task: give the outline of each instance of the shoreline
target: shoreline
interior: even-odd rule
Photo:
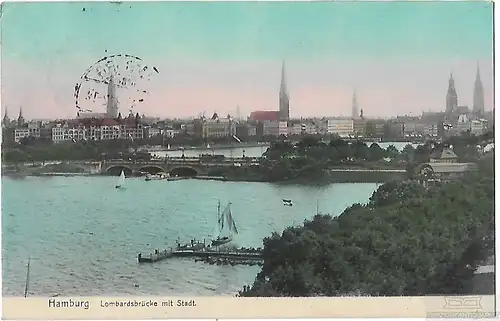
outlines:
[[[173,182],[183,180],[198,180],[211,181],[234,182],[249,182],[267,183],[283,185],[325,185],[343,183],[383,183],[388,181],[405,179],[406,173],[398,171],[393,172],[387,171],[365,171],[341,170],[337,169],[328,173],[322,180],[308,180],[304,178],[300,178],[278,181],[271,181],[259,178],[239,177],[216,176],[210,175],[203,175],[191,177],[172,177],[169,179],[160,179],[164,181]],[[37,177],[117,177],[113,175],[108,175],[101,173],[79,173],[57,172],[36,173],[20,172],[2,173],[2,176],[12,178]],[[143,179],[143,176],[133,176],[129,178]]]

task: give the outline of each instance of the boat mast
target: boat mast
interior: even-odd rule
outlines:
[[[221,218],[220,211],[221,205],[220,200],[218,200],[217,209],[217,227],[218,231],[217,231],[220,236],[221,230]]]
[[[319,200],[317,200],[316,213],[317,216],[319,213]]]
[[[24,297],[26,298],[28,293],[29,278],[30,266],[30,256],[29,258],[27,267],[27,271],[25,285]]]

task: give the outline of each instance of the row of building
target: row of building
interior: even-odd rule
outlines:
[[[9,121],[6,110],[2,125],[7,130],[3,132],[14,141],[19,143],[24,137],[45,138],[56,142],[87,139],[102,140],[125,139],[142,139],[160,136],[168,139],[182,134],[209,139],[237,136],[241,139],[256,139],[277,137],[282,135],[291,136],[306,134],[337,135],[343,137],[378,137],[407,139],[456,135],[466,132],[476,135],[484,133],[492,124],[492,120],[485,120],[484,101],[484,93],[478,67],[474,91],[474,104],[471,112],[467,106],[459,106],[453,78],[451,74],[446,99],[446,110],[442,113],[425,113],[420,117],[399,117],[390,120],[376,119],[364,119],[362,109],[358,114],[358,104],[355,90],[352,99],[352,117],[331,117],[300,119],[290,119],[290,104],[285,77],[285,67],[283,62],[279,95],[279,108],[275,111],[255,111],[244,121],[235,119],[229,116],[220,118],[216,113],[210,118],[201,117],[197,119],[184,121],[162,121],[130,114],[124,119],[119,113],[118,102],[116,98],[114,81],[112,75],[108,84],[108,99],[105,113],[78,112],[76,119],[50,122],[25,121],[20,110],[18,120]]]
[[[433,138],[459,134],[467,131],[477,136],[488,130],[489,123],[483,120],[469,119],[462,115],[455,126],[447,128],[439,121],[426,121],[419,117],[400,117],[388,120],[380,119],[366,119],[362,117],[293,119],[288,121],[279,120],[278,112],[269,112],[264,115],[253,114],[247,121],[237,120],[229,117],[219,117],[216,113],[210,119],[204,118],[182,121],[161,121],[130,114],[127,118],[91,118],[64,120],[46,122],[40,121],[25,122],[21,114],[17,121],[8,122],[4,119],[4,137],[18,143],[24,138],[28,137],[48,139],[55,143],[65,141],[131,139],[141,140],[160,136],[164,139],[169,139],[181,135],[204,138],[208,140],[236,136],[243,140],[256,140],[264,138],[310,134],[329,135],[336,135],[347,138],[354,137],[405,138],[409,139],[426,137]]]

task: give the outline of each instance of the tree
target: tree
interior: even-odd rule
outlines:
[[[378,161],[384,158],[386,151],[380,147],[377,143],[372,143],[369,148],[368,153],[369,157],[367,158],[371,161]]]
[[[275,233],[263,240],[264,263],[252,286],[245,286],[238,296],[335,296],[357,293],[369,295],[447,295],[468,293],[463,283],[470,279],[476,266],[494,249],[491,240],[494,234],[493,196],[494,192],[493,178],[488,172],[481,171],[462,180],[427,189],[414,182],[390,182],[379,187],[366,205],[355,204],[339,216],[317,215],[300,226],[286,228],[281,235]]]

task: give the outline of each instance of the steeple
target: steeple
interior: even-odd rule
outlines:
[[[283,59],[282,64],[281,79],[280,94],[287,94],[286,82],[285,69],[285,62]]]
[[[290,112],[289,107],[289,98],[286,85],[285,67],[285,63],[283,60],[282,64],[281,81],[279,96],[279,120],[282,121],[288,121]]]
[[[2,125],[4,126],[8,126],[10,124],[10,120],[8,116],[8,112],[7,107],[5,107],[4,118],[3,116]]]
[[[24,124],[24,119],[22,111],[22,106],[20,106],[20,108],[17,123],[18,121],[18,125],[20,126]]]
[[[479,62],[477,65],[476,77],[474,85],[473,98],[473,113],[477,116],[482,116],[484,113],[484,90],[480,75]]]
[[[353,90],[352,103],[352,118],[357,118],[359,117],[358,112],[358,105],[357,98],[356,89]]]
[[[451,74],[450,72],[449,84],[447,93],[446,98],[446,116],[451,119],[453,112],[455,112],[458,107],[458,98],[455,87],[455,83],[452,72]]]

